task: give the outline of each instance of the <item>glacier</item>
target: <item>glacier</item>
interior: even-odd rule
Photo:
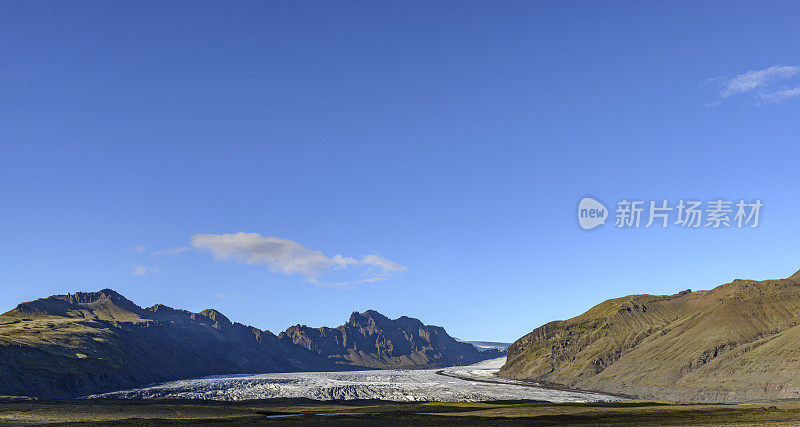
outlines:
[[[277,398],[305,398],[317,400],[340,400],[377,399],[395,401],[455,401],[470,402],[500,400],[537,400],[553,402],[607,402],[620,401],[619,397],[598,393],[547,388],[524,382],[499,378],[495,374],[505,362],[504,357],[465,366],[418,370],[372,370],[337,372],[311,372],[228,375],[185,380],[172,381],[145,387],[89,396],[87,398],[114,398],[137,399],[165,398],[204,399],[228,401]]]

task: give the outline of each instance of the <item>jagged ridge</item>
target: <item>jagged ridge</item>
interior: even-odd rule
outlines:
[[[393,320],[373,310],[368,310],[362,313],[353,312],[348,322],[335,328],[311,328],[304,325],[294,325],[278,335],[279,339],[302,347],[316,354],[326,356],[337,363],[358,366],[383,368],[390,367],[403,368],[436,367],[473,363],[495,357],[501,357],[504,353],[500,351],[479,352],[473,345],[459,341],[449,336],[443,327],[425,325],[417,319],[404,316]]]

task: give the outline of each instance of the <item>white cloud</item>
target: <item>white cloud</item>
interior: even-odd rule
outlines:
[[[238,232],[230,234],[197,234],[191,237],[191,245],[196,248],[210,251],[216,260],[233,260],[250,264],[262,264],[267,266],[271,272],[276,273],[304,275],[309,282],[321,285],[336,285],[374,282],[387,279],[393,275],[405,271],[406,267],[376,255],[366,255],[360,259],[339,255],[329,256],[288,239],[261,235],[257,233]],[[332,271],[346,269],[352,267],[359,267],[365,270],[362,274],[362,278],[353,282],[328,283],[319,279],[318,276]]]
[[[177,255],[186,251],[190,249],[191,248],[185,247],[177,247],[175,248],[154,252],[149,256],[154,257],[152,256],[169,255]]]
[[[240,295],[236,294],[228,294],[219,292],[213,294],[214,297],[221,300],[231,300],[242,301],[243,299]]]
[[[765,103],[779,103],[791,97],[800,96],[800,87],[796,87],[794,88],[781,90],[766,94],[762,94],[762,101]]]
[[[777,65],[760,70],[753,70],[731,77],[716,79],[722,83],[719,95],[721,100],[742,94],[750,94],[760,103],[778,103],[788,98],[800,95],[800,87],[791,88],[777,87],[778,82],[786,81],[800,75],[800,66],[787,66]],[[718,105],[718,101],[709,105]]]
[[[143,252],[147,249],[143,246],[141,245],[137,245],[130,248],[130,250],[134,252]]]
[[[382,271],[387,272],[401,272],[407,270],[407,268],[401,265],[395,263],[384,258],[374,255],[367,255],[361,258],[361,262],[366,265],[370,265],[379,267]]]
[[[152,266],[152,267],[141,265],[137,265],[132,267],[131,274],[137,276],[142,277],[147,275],[152,274],[158,271],[158,267]]]
[[[215,258],[223,260],[231,259],[242,261],[249,264],[265,264],[274,272],[289,274],[316,275],[335,267],[344,267],[358,263],[356,259],[339,256],[329,257],[319,251],[313,250],[298,243],[287,239],[265,236],[255,233],[238,232],[233,234],[198,234],[191,237],[193,247],[211,251]]]

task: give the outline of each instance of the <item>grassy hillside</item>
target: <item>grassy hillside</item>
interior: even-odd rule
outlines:
[[[502,377],[526,379],[578,388],[624,394],[638,397],[706,401],[742,401],[767,398],[800,398],[800,273],[785,279],[761,281],[737,280],[709,291],[685,292],[669,296],[635,295],[606,301],[572,319],[547,323],[518,340],[509,348],[507,364],[499,371]]]

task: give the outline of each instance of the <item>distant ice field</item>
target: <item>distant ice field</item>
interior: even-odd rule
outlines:
[[[90,396],[90,398],[128,398],[132,399],[167,398],[206,399],[230,401],[237,400],[279,398],[305,398],[321,400],[379,399],[397,401],[460,401],[469,402],[495,400],[541,400],[553,402],[574,402],[619,401],[618,397],[595,393],[547,389],[516,381],[499,378],[494,375],[505,362],[505,358],[498,358],[471,365],[427,370],[375,370],[340,372],[310,372],[220,376],[174,381],[146,387]]]

